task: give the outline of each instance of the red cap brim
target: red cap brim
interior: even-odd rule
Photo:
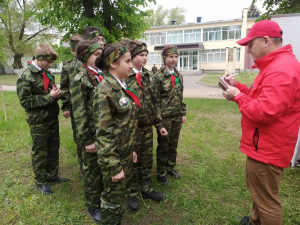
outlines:
[[[253,40],[255,37],[247,37],[245,38],[244,38],[236,42],[238,44],[242,46],[247,46],[249,41]]]

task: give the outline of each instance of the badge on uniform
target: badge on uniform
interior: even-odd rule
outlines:
[[[119,100],[119,104],[121,107],[122,108],[127,108],[129,105],[129,99],[126,97],[124,97]]]

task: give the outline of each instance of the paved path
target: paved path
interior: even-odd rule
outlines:
[[[221,89],[212,87],[205,86],[197,82],[203,75],[184,75],[184,97],[187,98],[223,98],[221,93]],[[3,85],[2,87],[4,91],[16,91],[16,86],[10,85]]]

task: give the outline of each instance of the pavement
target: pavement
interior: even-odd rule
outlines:
[[[186,98],[206,98],[219,99],[223,98],[222,94],[222,90],[216,86],[217,87],[213,87],[201,84],[198,82],[201,77],[206,76],[204,75],[185,74],[187,75],[183,75],[184,83],[184,91],[183,96]],[[4,91],[16,91],[16,86],[10,85],[2,85],[3,92]]]

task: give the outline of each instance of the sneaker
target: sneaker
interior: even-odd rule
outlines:
[[[181,177],[178,172],[176,172],[175,170],[171,172],[167,172],[168,175],[177,179],[180,179]]]
[[[67,182],[71,181],[67,178],[64,178],[57,176],[51,178],[50,179],[49,177],[47,181],[50,182],[61,183]]]
[[[166,186],[164,185],[168,185],[167,178],[164,176],[161,177],[157,176],[157,179],[160,184]]]
[[[95,223],[100,224],[101,224],[101,218],[100,211],[97,209],[88,209],[88,213],[89,215]]]
[[[139,208],[139,204],[138,199],[137,197],[129,197],[128,202],[128,207],[133,210],[137,210]]]
[[[246,216],[240,221],[240,225],[251,225],[250,221],[250,217],[248,216]]]
[[[46,184],[42,184],[44,185],[36,186],[36,187],[42,194],[46,194],[49,195],[53,194],[53,192],[50,187]]]
[[[145,199],[151,199],[155,201],[162,201],[165,197],[166,196],[162,193],[154,191],[146,193],[142,193],[142,197]]]

